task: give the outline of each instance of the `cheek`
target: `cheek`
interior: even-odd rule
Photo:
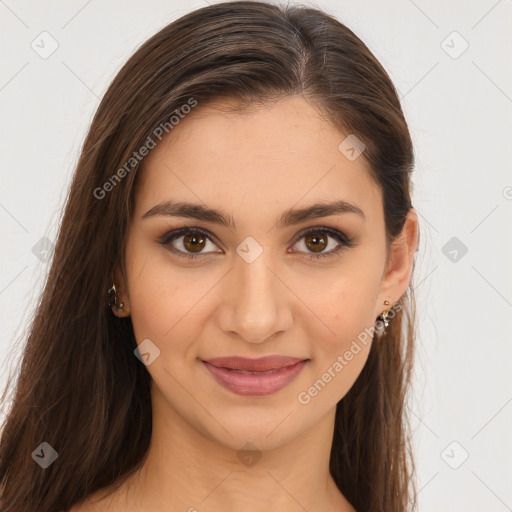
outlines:
[[[334,401],[339,401],[349,390],[361,372],[367,360],[371,346],[375,325],[374,310],[379,291],[380,279],[380,268],[376,263],[362,258],[348,270],[348,265],[329,281],[324,293],[309,293],[307,304],[311,310],[317,313],[323,323],[311,322],[310,340],[315,340],[314,353],[316,357],[316,363],[312,369],[313,376],[311,394],[323,395],[318,402],[327,406]],[[320,330],[314,328],[313,324],[320,326]],[[325,387],[328,391],[319,393]]]
[[[374,311],[380,288],[379,267],[374,263],[366,265],[360,263],[342,268],[337,272],[331,274],[321,293],[315,293],[310,291],[306,302],[309,308],[316,313],[324,325],[322,330],[325,349],[329,351],[342,349],[361,333],[375,324]]]
[[[129,285],[130,312],[135,336],[138,344],[144,339],[149,338],[161,349],[163,334],[171,329],[178,320],[174,318],[179,315],[179,302],[171,298],[179,296],[179,284],[174,280],[169,279],[169,274],[159,254],[158,248],[148,247],[148,243],[134,236],[128,240],[126,251],[127,276]]]
[[[331,318],[331,327],[337,334],[319,338],[311,338],[318,340],[313,350],[313,364],[311,370],[311,376],[306,383],[307,387],[303,388],[303,395],[298,395],[299,402],[304,404],[314,400],[315,406],[322,410],[331,407],[345,396],[358,378],[366,363],[371,347],[373,336],[372,321],[368,327],[368,315],[354,304],[344,309],[342,313],[335,315]]]
[[[133,326],[137,342],[149,337],[162,351],[170,340],[183,340],[182,331],[192,325],[193,307],[198,298],[190,293],[190,286],[182,285],[173,280],[172,284],[157,274],[154,267],[149,273],[142,272],[130,290],[130,307]]]
[[[149,339],[156,344],[165,360],[173,359],[167,353],[172,346],[172,354],[186,351],[190,341],[197,337],[203,321],[201,314],[202,299],[214,285],[214,281],[199,275],[195,276],[191,270],[184,271],[171,265],[164,249],[148,247],[147,241],[139,243],[135,240],[127,244],[127,258],[126,258],[130,297],[130,311],[135,337],[138,343],[145,339]]]

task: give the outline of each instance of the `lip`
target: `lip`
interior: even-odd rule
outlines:
[[[273,356],[269,358],[254,359],[236,358],[223,358],[211,359],[202,363],[219,384],[236,394],[247,396],[262,396],[274,393],[288,385],[300,372],[309,361],[300,359],[281,356]],[[239,366],[235,370],[218,366],[219,362],[231,366]],[[251,371],[256,373],[241,373],[241,371]]]
[[[290,366],[307,358],[292,357],[279,355],[272,355],[255,359],[235,356],[208,359],[204,361],[216,367],[238,370],[261,372]]]

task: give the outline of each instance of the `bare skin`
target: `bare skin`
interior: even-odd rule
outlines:
[[[117,294],[126,307],[117,316],[131,315],[137,343],[149,338],[160,350],[160,354],[147,368],[152,378],[153,433],[149,454],[141,470],[113,493],[105,497],[107,489],[96,492],[70,512],[165,512],[169,511],[294,512],[356,512],[337,487],[328,470],[336,404],[348,392],[363,368],[372,343],[371,339],[321,391],[306,404],[299,401],[299,394],[308,390],[349,348],[360,332],[373,327],[387,300],[393,305],[407,289],[418,239],[417,213],[411,208],[401,237],[393,245],[387,261],[381,191],[368,174],[363,156],[351,161],[337,149],[346,136],[334,128],[303,98],[295,97],[243,113],[227,113],[199,104],[145,159],[135,194],[135,210],[126,247],[126,273],[116,270]],[[217,384],[200,359],[237,355],[254,358],[275,354],[307,358],[311,360],[287,387],[267,396],[241,396]],[[192,202],[225,211],[235,221],[235,230],[207,221],[159,215],[142,218],[154,205],[167,200]],[[365,218],[351,211],[308,220],[282,228],[275,223],[283,211],[341,199],[361,208]],[[171,251],[195,254],[183,235],[164,246],[157,242],[169,231],[186,226],[200,228],[210,234],[195,260],[180,256]],[[356,244],[334,253],[340,242],[328,234],[322,252],[332,255],[315,259],[307,257],[316,253],[304,230],[325,226],[342,232]],[[250,264],[235,251],[247,237],[252,237],[264,251]],[[260,457],[252,466],[243,462],[240,451],[248,442],[256,447]]]

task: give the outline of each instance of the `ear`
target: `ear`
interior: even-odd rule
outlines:
[[[389,308],[400,299],[405,292],[409,284],[412,272],[414,259],[414,255],[418,248],[419,236],[418,215],[412,207],[407,214],[405,223],[401,233],[397,239],[392,242],[388,259],[388,263],[381,282],[381,286],[376,307],[376,316],[382,315],[383,310]],[[386,299],[392,304],[387,307],[383,305]]]
[[[123,310],[118,310],[115,304],[111,306],[114,315],[120,318],[126,317],[130,315],[130,311],[129,296],[126,283],[125,277],[123,272],[117,264],[114,270],[114,283],[116,287],[117,304],[123,303]]]

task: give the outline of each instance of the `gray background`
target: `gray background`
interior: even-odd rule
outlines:
[[[512,510],[512,461],[511,311],[512,305],[510,224],[512,201],[511,150],[512,133],[511,0],[453,1],[320,1],[307,3],[325,9],[354,30],[382,62],[399,90],[415,144],[416,158],[413,203],[421,217],[421,241],[414,282],[418,305],[418,346],[414,391],[410,404],[416,451],[420,511],[476,511],[497,512]],[[0,221],[2,241],[0,289],[1,339],[0,386],[5,387],[6,375],[19,364],[20,337],[31,318],[49,264],[44,259],[55,238],[64,198],[87,128],[106,87],[138,45],[175,18],[209,2],[159,1],[29,1],[0,0],[1,67],[0,72],[0,135],[1,158]],[[53,54],[40,56],[55,44],[59,44]]]

